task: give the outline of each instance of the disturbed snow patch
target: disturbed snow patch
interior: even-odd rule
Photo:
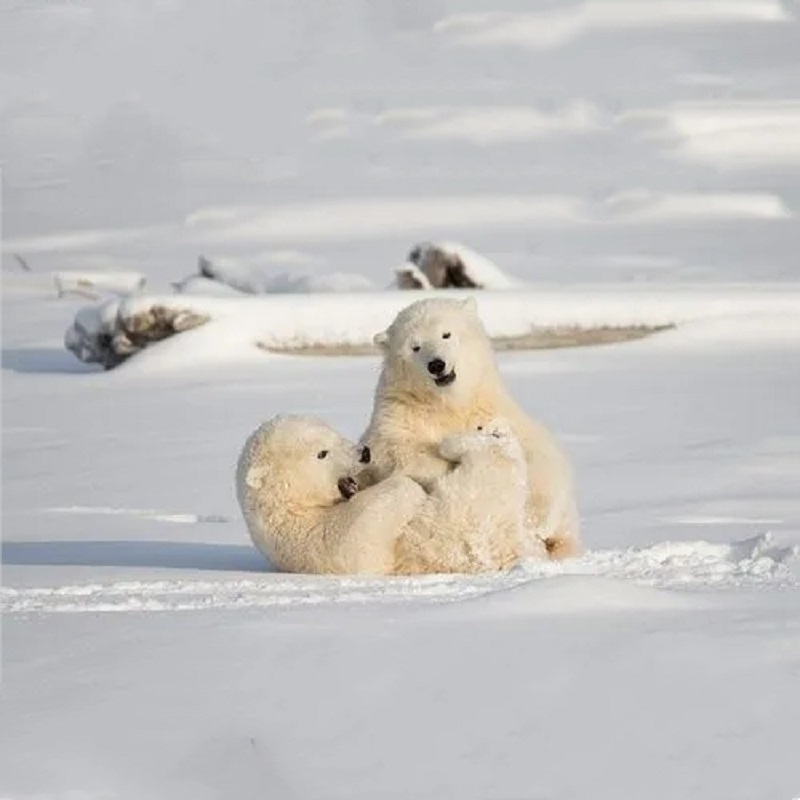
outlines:
[[[731,544],[713,544],[705,541],[660,543],[650,547],[592,552],[580,559],[561,562],[528,562],[507,573],[471,576],[448,575],[401,578],[344,577],[268,574],[254,578],[229,580],[129,581],[56,587],[0,588],[0,607],[8,613],[67,613],[128,611],[165,611],[270,607],[297,607],[311,605],[450,602],[488,595],[546,579],[567,576],[592,576],[663,589],[736,589],[756,588],[779,589],[798,585],[789,564],[797,554],[797,547],[777,546],[769,534]],[[592,595],[578,592],[578,606],[574,595],[563,609],[552,595],[542,611],[590,610]],[[638,595],[615,592],[605,607],[639,608]]]
[[[797,547],[777,545],[771,533],[738,542],[718,544],[702,541],[664,542],[645,548],[633,548],[592,552],[579,559],[561,562],[529,562],[523,567],[529,575],[547,577],[563,575],[590,575],[633,580],[638,583],[663,588],[740,588],[752,586],[789,586],[795,583],[789,563],[798,553]]]

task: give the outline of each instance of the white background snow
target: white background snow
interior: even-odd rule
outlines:
[[[0,0],[0,163],[3,173],[3,640],[0,694],[0,798],[214,799],[219,798],[532,800],[536,798],[787,800],[800,794],[800,568],[791,548],[800,544],[800,24],[793,0],[528,2],[465,0],[278,0],[243,2]],[[414,242],[440,238],[462,241],[530,285],[529,296],[480,295],[488,324],[515,327],[528,301],[540,322],[681,321],[676,331],[626,345],[501,355],[501,371],[524,406],[558,432],[575,460],[588,556],[559,566],[527,564],[505,576],[384,580],[270,574],[247,538],[233,492],[233,466],[245,436],[263,419],[286,409],[318,414],[354,438],[366,423],[378,367],[375,359],[288,357],[214,349],[200,328],[104,374],[84,365],[63,349],[63,334],[83,300],[55,297],[50,270],[142,270],[160,291],[193,270],[198,253],[288,274],[360,273],[381,289]],[[303,315],[293,321],[284,299],[273,307],[279,334],[361,337],[404,297],[303,297]],[[34,271],[24,275],[10,254],[22,253]]]

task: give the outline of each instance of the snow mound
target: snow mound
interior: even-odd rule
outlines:
[[[64,334],[64,346],[85,363],[98,363],[107,369],[117,366],[132,355],[150,345],[204,324],[210,319],[207,315],[197,314],[184,307],[180,307],[173,303],[131,302],[139,299],[135,294],[127,298],[107,300],[99,305],[80,309],[71,325]]]
[[[335,293],[368,292],[375,288],[371,281],[364,276],[356,273],[335,272],[318,275],[310,274],[295,275],[287,272],[272,275],[267,281],[267,292],[272,293]]]
[[[194,328],[141,351],[129,366],[184,370],[189,365],[247,362],[263,356],[263,350],[289,351],[305,347],[359,347],[371,345],[375,332],[386,328],[401,309],[420,297],[465,297],[465,290],[409,293],[403,292],[280,294],[263,296],[137,295],[80,310],[66,335],[68,346],[80,359],[104,362],[104,355],[119,333],[126,348],[132,331],[138,331],[154,309],[167,309],[180,328]],[[800,288],[787,285],[764,286],[758,289],[744,285],[712,286],[675,286],[654,292],[651,287],[626,285],[477,293],[480,317],[492,338],[524,337],[539,327],[586,329],[640,326],[655,328],[692,323],[687,341],[701,337],[708,326],[715,341],[758,341],[760,337],[780,335],[786,342],[800,338]],[[667,336],[664,346],[680,346],[685,339]],[[161,321],[165,312],[154,315]]]
[[[651,547],[592,552],[580,559],[556,563],[527,562],[507,574],[464,576],[453,575],[392,578],[309,576],[275,574],[268,577],[209,580],[182,580],[132,581],[52,587],[0,588],[0,608],[7,613],[46,613],[190,611],[255,607],[297,607],[310,605],[451,602],[491,595],[544,580],[567,577],[591,576],[661,589],[767,588],[779,589],[797,585],[790,563],[799,553],[797,547],[777,546],[769,534],[731,544],[713,544],[705,541],[665,542]],[[592,610],[591,598],[606,609],[640,607],[641,593],[612,586],[586,593],[584,585],[577,593],[570,589],[566,596],[554,587],[544,605],[537,604],[537,612],[560,612]],[[647,605],[656,601],[648,594]]]

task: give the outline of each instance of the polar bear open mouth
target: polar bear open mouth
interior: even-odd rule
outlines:
[[[448,386],[454,382],[456,378],[456,373],[454,368],[450,373],[434,378],[434,382],[435,382],[437,386],[442,387]]]
[[[337,484],[340,494],[344,500],[348,500],[358,492],[358,485],[356,481],[353,477],[348,476],[340,478]]]

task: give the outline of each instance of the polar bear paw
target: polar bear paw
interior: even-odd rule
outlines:
[[[513,431],[509,423],[504,419],[499,417],[495,417],[485,424],[477,425],[477,432],[485,437],[491,437],[495,439],[506,440],[515,439]]]
[[[451,435],[445,438],[439,445],[439,453],[441,457],[451,462],[458,463],[468,454],[499,447],[509,454],[515,457],[521,452],[521,447],[508,422],[500,418],[494,418],[485,423],[479,425],[473,430]]]

